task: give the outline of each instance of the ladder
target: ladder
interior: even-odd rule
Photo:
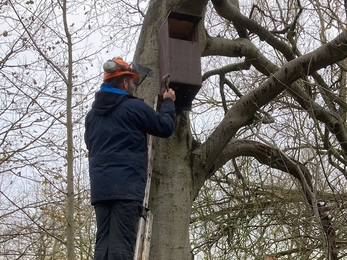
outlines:
[[[148,139],[148,160],[147,177],[147,181],[145,191],[145,195],[138,225],[137,237],[133,260],[149,260],[150,245],[152,232],[153,215],[148,207],[150,190],[152,174],[153,166],[154,152],[154,148],[155,138],[150,135]],[[160,108],[161,102],[162,93],[169,88],[170,79],[170,75],[166,74],[161,80],[160,93],[157,97],[154,104],[154,108],[157,110]]]
[[[152,230],[153,216],[151,212],[148,207],[150,189],[152,173],[154,153],[154,140],[153,136],[149,136],[148,147],[148,153],[149,161],[148,159],[147,180],[145,192],[145,195],[138,225],[137,237],[135,249],[134,254],[134,260],[149,260],[150,243],[151,235]]]

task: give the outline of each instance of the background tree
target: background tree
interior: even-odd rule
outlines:
[[[2,2],[0,12],[4,22],[1,43],[1,97],[3,101],[1,105],[1,184],[0,203],[1,257],[15,259],[90,259],[93,250],[95,226],[89,199],[88,167],[86,163],[87,153],[83,142],[84,120],[91,99],[99,83],[100,71],[98,60],[102,60],[120,51],[114,50],[123,46],[125,41],[131,41],[131,37],[123,37],[124,42],[118,41],[109,31],[114,28],[113,21],[122,24],[113,31],[117,36],[128,35],[139,27],[137,17],[124,19],[116,15],[129,4],[96,4],[92,1],[57,1],[53,3],[48,1],[18,1],[13,0]],[[124,48],[123,54],[129,53],[129,48]],[[108,54],[109,48],[113,49],[112,54]]]

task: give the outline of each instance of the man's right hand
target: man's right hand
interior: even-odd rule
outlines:
[[[168,90],[163,93],[163,99],[168,98],[172,99],[174,102],[176,99],[175,91],[173,89],[169,88]]]

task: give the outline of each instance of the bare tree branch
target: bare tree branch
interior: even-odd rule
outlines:
[[[196,153],[201,160],[202,168],[206,171],[207,175],[215,170],[214,162],[220,153],[239,129],[252,119],[256,111],[261,107],[269,102],[284,90],[291,84],[304,75],[309,75],[315,71],[337,61],[344,59],[347,55],[347,31],[344,31],[330,43],[322,46],[314,51],[289,62],[278,70],[266,81],[255,90],[241,97],[239,101],[230,109],[220,124]],[[200,174],[203,172],[199,170]]]

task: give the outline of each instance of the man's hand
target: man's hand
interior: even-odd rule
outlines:
[[[176,99],[175,91],[173,89],[169,88],[168,90],[163,93],[163,99],[168,98],[172,99],[174,102]]]

